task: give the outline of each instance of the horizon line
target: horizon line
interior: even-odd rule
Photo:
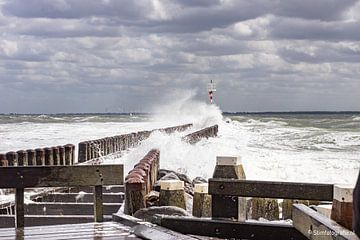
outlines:
[[[335,111],[326,111],[313,110],[309,111],[224,111],[221,113],[226,115],[245,114],[327,114],[332,113],[332,114],[336,113],[341,114],[360,114],[360,111],[351,111],[347,110]],[[0,115],[150,115],[155,113],[145,112],[87,112],[83,113],[75,112],[70,112],[66,113],[0,113]]]

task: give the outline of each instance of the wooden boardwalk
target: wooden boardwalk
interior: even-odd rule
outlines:
[[[97,223],[91,222],[93,223],[73,224],[56,225],[48,226],[26,227],[23,229],[7,228],[1,229],[0,234],[0,239],[5,240],[10,240],[17,239],[15,240],[28,239],[39,240],[43,239],[50,240],[48,239],[54,240],[67,239],[71,240],[78,239],[94,239],[98,240],[102,239],[106,240],[107,239],[141,239],[131,234],[131,228],[120,223],[114,222],[109,222]]]

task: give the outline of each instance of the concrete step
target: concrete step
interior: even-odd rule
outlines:
[[[68,202],[79,203],[83,202],[93,203],[94,199],[93,198],[93,194],[91,193],[79,192],[81,193],[52,193],[35,199],[36,202]],[[121,203],[124,201],[124,197],[125,197],[124,193],[104,193],[103,196],[103,202],[106,203]]]

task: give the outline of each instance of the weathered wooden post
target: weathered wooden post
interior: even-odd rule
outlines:
[[[18,160],[18,166],[28,166],[28,159],[27,152],[23,150],[19,150],[18,152],[17,150]]]
[[[161,180],[160,183],[159,206],[174,206],[182,208],[186,210],[186,204],[184,186],[184,182],[180,180]]]
[[[198,217],[211,217],[211,195],[208,194],[208,184],[206,183],[202,183],[200,184],[195,184],[194,190],[193,205],[193,210],[192,212],[193,216]]]
[[[60,157],[59,148],[57,147],[52,147],[53,155],[53,159],[54,165],[60,165]]]
[[[110,144],[109,149],[109,154],[115,153],[114,152],[114,138],[113,137],[109,137]]]
[[[35,149],[36,155],[36,165],[39,166],[44,166],[45,164],[45,153],[44,149],[40,148],[36,148],[38,149]]]
[[[91,156],[92,152],[92,148],[91,143],[90,141],[86,141],[86,147],[87,145],[86,152],[86,158],[87,156],[86,161],[87,161],[91,159],[92,159],[92,154]]]
[[[28,165],[31,166],[35,166],[36,164],[36,154],[35,150],[31,149],[27,149],[29,150],[26,150],[28,159]]]
[[[8,161],[9,166],[16,166],[18,165],[17,160],[18,160],[18,156],[16,152],[11,151],[11,152],[6,153],[6,158]]]
[[[124,149],[124,139],[123,135],[119,135],[118,138],[119,136],[119,151],[125,150]]]
[[[331,215],[331,219],[348,229],[352,229],[353,207],[353,187],[351,186],[334,185],[334,194]]]
[[[103,138],[99,140],[100,142],[100,149],[101,155],[106,155],[108,154],[107,149],[107,139],[105,138]]]
[[[15,197],[15,227],[18,228],[23,228],[25,224],[24,223],[24,188],[16,188]]]
[[[128,175],[126,180],[125,181],[125,202],[124,213],[130,215],[132,215],[137,211],[143,208],[145,208],[145,197],[147,193],[146,192],[146,184],[141,175],[137,173],[133,173]]]
[[[119,150],[119,140],[118,136],[114,136],[114,152],[118,152]]]
[[[65,165],[65,147],[63,146],[58,146],[59,152],[59,157],[60,165]]]
[[[2,167],[7,167],[8,165],[8,160],[6,159],[6,155],[4,154],[0,154],[0,163]]]
[[[353,224],[352,228],[358,237],[360,237],[360,171],[358,177],[358,178],[353,191]]]
[[[88,158],[87,154],[87,150],[88,146],[86,145],[89,143],[85,142],[80,142],[78,145],[78,163],[81,163],[87,161]]]
[[[277,199],[265,198],[251,198],[249,202],[250,202],[250,209],[249,214],[252,219],[258,219],[261,217],[271,221],[280,219],[279,218],[279,207]]]
[[[72,151],[72,146],[69,144],[68,144],[64,146],[65,148],[65,165],[71,165]]]
[[[148,163],[144,162],[138,162],[134,167],[134,171],[138,169],[143,170],[145,173],[144,179],[146,183],[146,187],[147,193],[151,191],[151,175],[150,170],[151,172],[151,167]]]
[[[99,186],[94,186],[93,192],[94,198],[94,221],[97,222],[103,222],[103,198],[102,189],[102,185],[97,185]]]
[[[75,163],[75,145],[74,144],[70,144],[72,148],[71,155],[71,165],[74,165]]]
[[[212,195],[212,218],[225,218],[236,219],[239,221],[246,221],[246,198],[238,197],[227,196],[217,195]],[[241,161],[241,157],[234,157],[218,156],[216,160],[216,166],[213,174],[213,178],[217,178],[240,179],[245,180],[246,178],[244,170]]]
[[[45,165],[50,165],[50,166],[54,165],[53,157],[53,153],[52,148],[46,147],[45,149],[44,147],[45,154],[44,152],[45,156]]]

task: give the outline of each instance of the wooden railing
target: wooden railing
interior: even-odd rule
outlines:
[[[224,195],[229,196],[250,197],[269,198],[292,199],[317,200],[324,201],[333,201],[333,184],[302,183],[292,182],[284,182],[262,181],[241,180],[231,179],[217,179],[213,178],[209,180],[209,194],[214,195]]]
[[[24,189],[27,188],[50,187],[69,187],[94,186],[94,218],[97,223],[103,221],[102,185],[122,185],[124,176],[123,171],[123,165],[97,165],[93,166],[85,165],[79,166],[51,166],[5,167],[0,167],[0,188],[15,188],[15,227],[24,227]]]
[[[235,221],[227,219],[226,212],[233,212],[235,216],[240,211],[246,209],[236,204],[224,204],[224,201],[212,201],[212,212],[224,212],[224,217],[217,215],[211,219],[197,218],[170,217],[166,216],[161,219],[161,225],[176,231],[186,234],[191,234],[223,238],[252,239],[307,239],[308,235],[304,234],[305,227],[300,228],[296,226],[304,224],[304,216],[299,213],[305,212],[303,207],[295,212],[294,220],[296,225],[268,222],[249,222],[242,220]],[[219,197],[221,199],[243,197],[270,198],[301,199],[331,201],[333,200],[333,184],[304,183],[286,182],[258,181],[218,178],[210,178],[208,191],[212,198]],[[321,222],[325,227],[327,223],[332,223],[332,230],[336,226],[340,229],[344,229],[333,221],[329,220]],[[312,221],[308,216],[306,224]],[[318,214],[309,208],[313,214]],[[337,239],[350,239],[348,238],[334,238]],[[296,204],[295,209],[299,208]]]

